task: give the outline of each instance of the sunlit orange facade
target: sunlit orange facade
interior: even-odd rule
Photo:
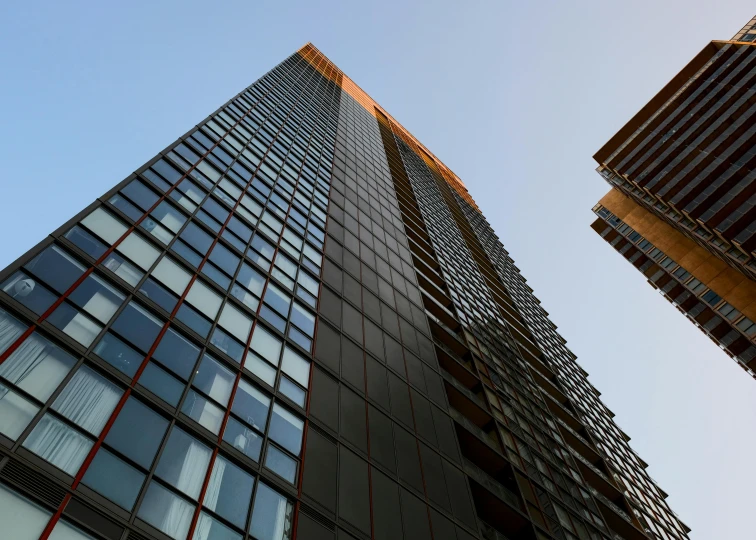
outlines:
[[[756,107],[753,96],[756,56],[756,18],[728,41],[712,41],[595,154],[599,172],[613,188],[593,209],[598,216],[592,228],[641,271],[660,292],[753,376],[756,365],[756,252]]]

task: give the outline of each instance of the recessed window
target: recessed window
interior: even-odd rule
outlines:
[[[112,325],[112,329],[129,342],[145,353],[149,350],[157,337],[163,325],[161,321],[152,315],[143,308],[131,300]]]

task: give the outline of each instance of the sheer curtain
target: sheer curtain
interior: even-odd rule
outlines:
[[[27,327],[9,315],[4,311],[0,309],[0,353],[4,351],[25,331]]]
[[[75,362],[73,358],[35,332],[28,337],[0,366],[0,376],[42,401],[46,401],[69,371]]]
[[[78,370],[52,405],[53,409],[95,436],[99,435],[117,404],[122,392],[119,388],[107,381],[102,377],[94,373],[91,369],[85,367]]]
[[[175,487],[195,499],[199,497],[207,468],[210,451],[207,447],[191,439],[185,454],[182,466]],[[191,519],[194,510],[192,506],[177,498],[173,498],[163,519],[162,530],[175,537],[184,528],[186,523]]]
[[[224,460],[218,457],[215,461],[213,470],[204,499],[203,505],[212,510],[215,510],[218,500],[221,488],[224,473],[226,469],[226,464]],[[213,523],[211,519],[202,519],[198,522],[196,532],[193,540],[208,540],[211,527]]]
[[[33,452],[71,476],[75,476],[93,444],[92,441],[66,425],[49,414],[45,414],[24,442],[23,446]]]
[[[94,436],[99,434],[117,403],[122,391],[88,368],[82,368],[75,374],[55,401],[52,408]],[[69,474],[75,475],[93,444],[91,440],[47,413],[41,420],[26,440],[24,446],[38,455]]]

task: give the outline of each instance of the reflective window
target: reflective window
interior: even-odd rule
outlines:
[[[218,435],[224,416],[224,411],[210,400],[193,390],[190,390],[187,395],[182,406],[182,412],[213,433]]]
[[[169,256],[164,256],[152,272],[152,275],[178,295],[182,295],[190,281],[191,275],[182,266],[175,262]]]
[[[231,409],[234,414],[247,424],[262,432],[264,431],[267,424],[268,414],[270,403],[270,399],[258,389],[243,379],[240,379]]]
[[[90,345],[98,335],[102,329],[101,325],[96,322],[92,319],[79,311],[67,302],[63,302],[47,317],[47,321],[70,337],[86,347]]]
[[[62,294],[85,272],[85,267],[77,261],[63,249],[55,245],[51,245],[34,258],[28,263],[24,265],[24,269],[41,279],[45,283],[60,294]]]
[[[129,397],[112,426],[104,442],[108,445],[144,468],[149,469],[160,446],[168,426],[168,421],[133,397]]]
[[[153,479],[149,486],[140,507],[138,515],[143,520],[176,540],[184,540],[188,533],[194,511],[194,505],[176,495]]]
[[[120,252],[144,270],[148,270],[156,260],[160,253],[158,250],[145,240],[136,231],[132,231],[117,247],[118,251]]]
[[[190,497],[196,500],[199,496],[209,463],[211,452],[209,448],[184,432],[179,428],[174,426],[162,454],[155,473],[160,478]]]
[[[105,241],[109,245],[113,245],[127,230],[126,225],[112,216],[109,212],[105,211],[102,207],[98,207],[81,221],[81,224]]]
[[[68,426],[48,413],[43,416],[23,443],[23,446],[71,476],[75,476],[93,445],[93,441]]]
[[[222,366],[219,362],[207,355],[204,355],[193,381],[192,385],[222,405],[226,406],[230,397],[235,379],[235,375],[229,370]]]
[[[254,461],[258,462],[262,446],[263,437],[248,426],[238,421],[232,416],[228,418],[223,436],[223,440],[235,448]]]
[[[161,321],[152,315],[143,308],[133,301],[130,301],[125,308],[114,322],[111,328],[130,343],[145,353],[149,350],[157,337],[163,325]]]
[[[29,424],[39,410],[39,407],[0,382],[0,433],[10,439],[15,441]]]
[[[266,468],[274,472],[292,484],[296,481],[297,462],[292,458],[273,444],[269,444],[267,449],[265,463]]]
[[[214,292],[206,285],[199,280],[196,280],[190,289],[185,299],[212,320],[214,320],[220,308],[222,300],[220,296]]]
[[[69,523],[62,519],[60,519],[56,524],[47,540],[96,540],[94,537],[84,532],[77,527]]]
[[[231,303],[227,302],[222,311],[218,323],[243,343],[246,343],[250,331],[252,326],[252,320],[235,307]]]
[[[79,307],[103,323],[107,323],[117,310],[125,299],[125,295],[115,289],[102,279],[91,273],[70,295],[69,299]]]
[[[219,455],[215,460],[206,495],[203,502],[204,506],[213,511],[233,524],[243,529],[246,523],[247,515],[250,504],[255,479],[249,474]]]
[[[201,512],[200,514],[192,540],[241,540],[242,536],[205,512]]]
[[[129,511],[133,508],[145,478],[144,474],[134,467],[128,464],[103,448],[100,448],[86,472],[82,481],[85,485]]]
[[[153,355],[154,359],[183,379],[187,381],[196,363],[199,356],[199,348],[172,328],[169,327],[161,339]]]
[[[259,482],[255,500],[249,532],[256,538],[262,540],[282,540],[290,538],[293,513],[293,506],[287,499],[265,484]]]
[[[58,295],[54,293],[35,279],[22,271],[16,272],[4,282],[0,286],[5,293],[28,308],[36,314],[41,315],[47,311],[57,299]]]
[[[304,422],[293,414],[276,403],[273,406],[273,412],[270,423],[269,437],[286,449],[295,455],[299,455],[301,448],[303,428]]]

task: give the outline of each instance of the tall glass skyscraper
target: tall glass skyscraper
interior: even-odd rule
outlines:
[[[646,276],[648,282],[747,371],[756,378],[756,171],[756,135],[754,89],[756,75],[756,17],[728,41],[712,41],[595,154],[599,172],[613,188],[593,209],[598,217],[591,227]]]
[[[500,540],[685,538],[688,530],[675,516],[618,427],[465,188],[448,168],[309,43],[231,100],[0,273],[0,537],[15,539],[161,539]]]

